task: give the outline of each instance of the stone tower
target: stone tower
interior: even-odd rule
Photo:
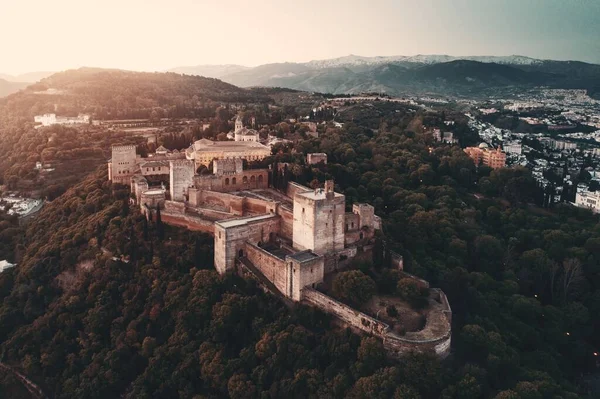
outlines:
[[[130,184],[130,177],[133,175],[136,163],[136,147],[133,145],[126,145],[124,146],[112,146],[112,158],[109,164],[109,179],[116,183],[125,184]]]
[[[299,250],[311,250],[318,254],[324,254],[344,249],[345,196],[334,192],[334,182],[330,180],[325,183],[325,188],[307,192],[298,193],[294,196],[293,217],[293,247]]]
[[[194,162],[190,160],[176,160],[170,162],[170,169],[169,173],[170,177],[170,195],[172,201],[185,201],[185,198],[188,192],[188,188],[193,185],[194,169]]]
[[[243,128],[243,121],[241,116],[239,114],[235,122],[235,128],[234,132],[236,133],[240,132]]]

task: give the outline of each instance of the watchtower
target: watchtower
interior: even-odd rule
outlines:
[[[136,147],[133,145],[126,145],[122,146],[112,146],[112,158],[109,164],[109,179],[116,183],[129,184],[129,181],[134,172],[136,161]]]
[[[318,254],[323,254],[344,249],[345,196],[334,192],[334,184],[333,179],[325,182],[325,188],[318,188],[313,191],[297,193],[294,197],[293,216],[293,247],[299,250],[311,250]]]
[[[169,172],[170,178],[170,195],[172,201],[185,201],[185,196],[186,198],[188,188],[193,185],[193,178],[195,173],[194,168],[194,162],[190,160],[176,160],[170,162],[170,168]]]

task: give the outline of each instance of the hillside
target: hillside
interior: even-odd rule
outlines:
[[[381,342],[334,326],[328,316],[300,304],[289,309],[278,298],[266,294],[252,282],[232,275],[218,276],[212,266],[212,237],[146,220],[129,203],[129,188],[110,184],[104,165],[47,205],[28,226],[18,226],[14,220],[0,221],[1,241],[14,243],[15,252],[7,255],[19,265],[0,274],[0,349],[5,363],[21,371],[53,398],[176,398],[219,397],[444,398],[581,397],[585,389],[577,378],[596,370],[594,352],[600,343],[599,322],[594,316],[600,308],[599,288],[600,233],[597,217],[582,209],[561,208],[554,212],[527,212],[536,192],[534,180],[526,169],[479,170],[459,147],[434,145],[430,134],[422,132],[423,124],[442,127],[447,117],[452,117],[461,141],[468,132],[467,118],[440,111],[427,111],[384,101],[369,107],[359,104],[346,107],[343,129],[330,128],[319,137],[302,140],[276,154],[273,161],[293,164],[292,176],[300,185],[333,177],[337,190],[353,202],[371,202],[382,219],[386,242],[404,256],[406,270],[427,279],[447,292],[453,311],[453,355],[443,363],[429,355],[410,355],[398,361],[385,358]],[[374,258],[373,267],[358,264],[379,291],[394,292],[401,286],[398,271],[385,266],[382,257]],[[40,150],[34,135],[13,149],[14,157],[28,158]],[[77,140],[75,129],[39,129],[65,144]],[[304,163],[306,152],[326,152],[328,164],[310,167]],[[259,89],[255,92],[292,94],[285,90]],[[472,194],[484,186],[486,196],[479,200]]]
[[[12,110],[14,114],[30,120],[34,115],[46,112],[55,112],[62,115],[76,115],[80,113],[88,113],[98,119],[142,118],[157,117],[197,117],[197,110],[208,102],[270,102],[269,98],[215,79],[195,76],[186,76],[173,73],[149,73],[91,68],[82,68],[58,73],[30,86],[22,92],[9,97],[0,102],[0,116],[4,110]]]
[[[10,82],[6,80],[2,79],[0,79],[0,98],[3,97],[7,96],[20,90],[26,87],[27,87],[28,83],[20,82]]]

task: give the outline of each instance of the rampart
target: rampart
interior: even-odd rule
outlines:
[[[251,243],[246,243],[246,257],[268,280],[272,282],[281,293],[286,293],[286,283],[288,279],[287,273],[287,269],[285,261],[257,246]]]
[[[390,356],[399,356],[410,352],[433,353],[444,359],[450,353],[451,335],[451,309],[444,293],[440,290],[431,290],[439,305],[429,313],[425,326],[421,331],[408,333],[404,336],[400,336],[394,333],[387,324],[340,302],[318,291],[307,287],[302,290],[302,301],[332,315],[339,321],[348,326],[382,339],[385,348]]]

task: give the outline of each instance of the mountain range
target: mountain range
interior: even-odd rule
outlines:
[[[26,87],[30,84],[36,82],[49,76],[55,73],[54,72],[42,71],[37,72],[32,72],[19,75],[12,75],[0,73],[0,98],[16,92]]]
[[[16,82],[8,81],[4,79],[0,78],[0,98],[8,95],[18,91],[24,88],[30,84],[26,82]]]
[[[351,55],[344,57],[300,63],[278,63],[249,67],[238,65],[204,65],[174,68],[168,71],[179,73],[214,77],[241,87],[264,86],[284,87],[299,90],[328,93],[353,94],[364,92],[382,92],[392,95],[425,94],[489,94],[489,90],[543,86],[558,88],[572,88],[587,89],[591,95],[600,95],[600,65],[574,61],[564,61],[542,60],[518,55],[506,56],[475,56],[459,57],[444,55],[390,56],[382,57],[366,57]]]
[[[0,73],[0,79],[11,82],[18,82],[33,83],[45,78],[55,73],[50,71],[37,71],[35,72],[31,72],[18,75],[12,75],[8,74]]]

